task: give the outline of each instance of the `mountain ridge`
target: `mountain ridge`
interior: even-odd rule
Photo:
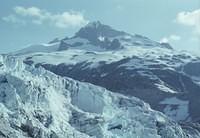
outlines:
[[[76,32],[74,36],[70,38],[68,37],[61,39],[56,38],[48,43],[49,44],[40,44],[34,45],[12,53],[11,54],[15,55],[26,54],[36,52],[51,52],[67,50],[69,48],[75,48],[77,47],[82,48],[80,47],[86,44],[92,49],[93,51],[95,46],[96,47],[95,51],[104,50],[119,50],[127,46],[138,46],[153,47],[151,46],[161,47],[169,49],[173,49],[171,45],[167,43],[161,43],[153,41],[146,37],[138,34],[132,35],[123,31],[119,31],[107,25],[102,24],[100,21],[94,21],[96,22],[91,22],[87,24],[87,25],[83,27],[77,32]],[[73,41],[77,41],[76,43],[72,43]],[[113,45],[117,43],[119,44],[117,45]]]

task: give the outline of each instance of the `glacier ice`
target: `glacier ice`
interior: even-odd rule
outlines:
[[[0,131],[0,137],[19,138],[26,138],[30,137],[35,138],[104,138],[179,138],[193,137],[186,133],[178,124],[171,120],[161,113],[153,110],[149,106],[149,105],[134,97],[128,97],[115,93],[110,92],[104,88],[87,83],[80,82],[66,77],[60,77],[40,67],[37,68],[24,64],[23,61],[15,57],[3,55],[5,56],[0,56]]]

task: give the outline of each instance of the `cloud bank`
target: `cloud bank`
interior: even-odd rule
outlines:
[[[14,13],[2,18],[4,21],[12,23],[22,24],[24,25],[28,23],[31,23],[39,25],[48,25],[60,28],[76,27],[84,25],[88,23],[88,19],[87,21],[84,16],[81,12],[72,11],[68,11],[61,13],[52,13],[45,10],[41,9],[37,7],[31,7],[27,8],[20,6],[18,6],[14,8]]]
[[[190,12],[185,12],[185,11],[178,13],[176,18],[176,22],[183,25],[192,27],[196,33],[200,34],[200,9],[195,10]]]

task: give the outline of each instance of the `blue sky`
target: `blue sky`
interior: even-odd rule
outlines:
[[[133,34],[137,33],[148,37],[156,41],[168,42],[176,49],[193,51],[200,55],[200,0],[100,0],[102,1],[96,0],[4,0],[0,6],[1,11],[0,14],[0,44],[1,42],[0,53],[3,53],[18,50],[31,44],[44,43],[58,37],[72,36],[79,28],[88,22],[98,20],[105,24],[110,25],[117,29],[126,31]]]

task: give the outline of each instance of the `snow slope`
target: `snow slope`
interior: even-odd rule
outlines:
[[[17,55],[24,54],[32,53],[41,52],[52,52],[56,51],[59,47],[59,42],[54,42],[56,43],[51,43],[47,44],[43,43],[45,44],[37,44],[29,46],[28,47],[18,51],[10,53],[11,54]]]
[[[41,67],[37,68],[24,64],[23,61],[16,57],[6,56],[0,56],[0,126],[0,137],[19,138],[26,138],[30,137],[37,138],[85,138],[89,137],[104,138],[128,138],[132,137],[143,138],[175,138],[198,137],[199,133],[188,134],[177,124],[169,119],[161,113],[150,109],[149,105],[136,98],[132,97],[132,98],[113,93],[101,87],[95,86],[91,84],[78,82],[68,78],[61,77],[47,71]]]
[[[68,50],[64,51],[55,52],[47,53],[40,52],[36,53],[32,53],[20,56],[20,57],[25,58],[30,57],[30,60],[34,61],[34,64],[42,63],[47,64],[57,65],[63,63],[67,65],[72,65],[84,62],[91,63],[89,64],[88,64],[87,68],[97,68],[99,67],[94,65],[101,62],[105,62],[105,64],[109,64],[111,63],[121,61],[119,60],[130,58],[131,60],[124,64],[120,65],[120,67],[125,67],[130,70],[136,68],[149,68],[148,65],[162,65],[160,64],[166,65],[166,69],[170,69],[177,68],[182,64],[185,63],[185,64],[199,59],[199,57],[197,57],[189,53],[185,52],[180,52],[168,49],[159,48],[155,47],[156,48],[140,47],[126,47],[126,48],[122,50],[112,51],[97,51],[87,50],[79,48],[80,49],[69,48]],[[176,59],[180,61],[177,61],[171,60],[177,56],[183,56],[187,58],[182,58]],[[140,61],[142,60],[143,62]]]

